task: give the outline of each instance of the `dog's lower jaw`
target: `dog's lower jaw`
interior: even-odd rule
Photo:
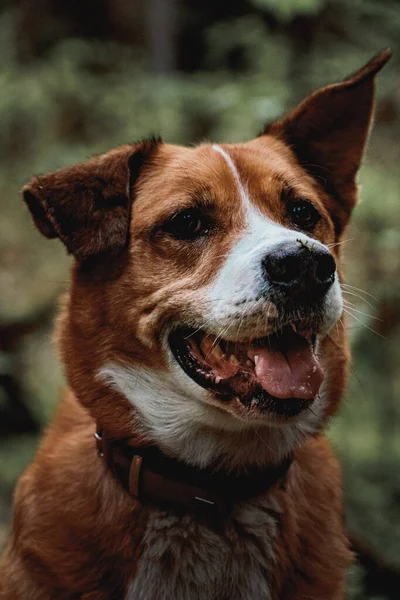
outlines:
[[[262,420],[248,422],[237,419],[221,408],[207,403],[207,392],[194,383],[190,378],[181,372],[180,368],[176,363],[173,376],[141,367],[128,366],[120,364],[107,364],[97,373],[97,377],[129,401],[139,415],[143,426],[149,438],[164,452],[189,464],[203,468],[213,464],[232,469],[241,469],[251,465],[277,464],[295,449],[306,438],[318,430],[325,410],[324,389],[314,402],[312,407],[299,417],[284,424],[274,425]],[[181,387],[177,382],[181,381]]]

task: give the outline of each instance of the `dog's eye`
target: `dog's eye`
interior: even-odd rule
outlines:
[[[197,209],[188,209],[175,215],[163,226],[163,230],[172,235],[178,239],[187,240],[192,240],[208,233],[210,226],[209,220]]]
[[[311,231],[316,225],[321,218],[319,213],[310,202],[304,201],[299,200],[291,203],[288,208],[288,212],[292,222],[300,228],[307,231]]]

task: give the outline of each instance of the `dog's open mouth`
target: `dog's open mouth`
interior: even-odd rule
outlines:
[[[239,399],[244,406],[251,406],[257,403],[259,410],[272,412],[282,416],[295,416],[307,407],[317,395],[323,380],[323,373],[315,352],[315,334],[310,330],[297,330],[295,326],[288,326],[266,337],[240,342],[233,342],[218,338],[201,330],[177,329],[170,336],[169,341],[172,352],[182,368],[197,384],[212,391],[223,400]]]

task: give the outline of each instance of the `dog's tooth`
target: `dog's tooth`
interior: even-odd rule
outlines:
[[[201,349],[205,355],[211,352],[212,351],[213,343],[213,339],[211,336],[208,336],[204,337],[201,343]]]
[[[295,333],[297,333],[297,329],[296,324],[292,323],[290,325],[292,329]]]
[[[218,384],[222,381],[222,377],[217,375],[215,378],[215,383]]]
[[[254,358],[254,363],[256,366],[259,359],[259,355],[255,355]]]
[[[235,366],[239,366],[240,364],[240,362],[235,355],[231,354],[229,358],[229,362]]]
[[[213,347],[211,354],[212,354],[218,359],[220,359],[224,357],[224,354],[221,348],[218,343]]]

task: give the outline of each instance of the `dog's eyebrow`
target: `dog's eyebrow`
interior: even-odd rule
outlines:
[[[290,184],[286,181],[282,179],[281,182],[282,185],[281,190],[281,195],[283,195],[290,199],[293,198],[297,198],[302,195]]]
[[[279,185],[281,189],[281,193],[285,193],[289,195],[295,195],[297,194],[292,184],[285,176],[280,173],[273,173],[273,174],[269,176],[269,181]]]
[[[211,194],[211,188],[200,188],[196,191],[191,193],[185,202],[180,202],[179,206],[175,207],[175,210],[171,210],[164,215],[164,218],[167,218],[172,215],[182,211],[194,208],[206,213],[210,213],[214,211],[216,207],[215,202]]]
[[[210,193],[203,192],[203,195],[196,195],[191,198],[191,202],[188,203],[188,207],[194,206],[195,207],[206,212],[212,212],[216,207],[215,201],[213,199]]]
[[[281,187],[280,192],[281,197],[283,197],[288,200],[293,199],[299,200],[303,199],[305,200],[309,200],[309,195],[304,193],[304,190],[300,191],[289,181],[283,176],[279,174],[274,174],[273,179],[279,183]]]
[[[208,184],[201,184],[196,186],[191,191],[189,197],[188,204],[192,204],[196,205],[200,208],[209,208],[214,205],[214,199],[212,191],[212,187]]]

